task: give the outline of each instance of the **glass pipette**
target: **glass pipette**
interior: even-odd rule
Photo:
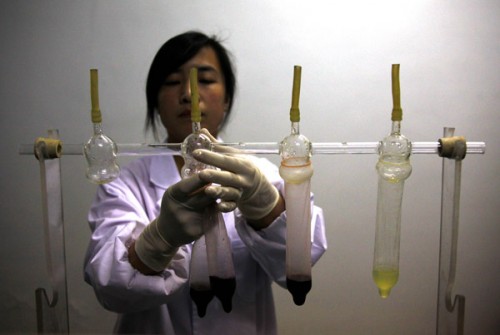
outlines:
[[[226,312],[230,312],[232,308],[232,297],[235,291],[236,283],[231,248],[223,217],[214,204],[207,207],[205,214],[203,227],[205,236],[203,240],[198,239],[195,243],[193,257],[205,258],[192,260],[193,265],[199,264],[206,259],[207,264],[206,269],[207,273],[203,275],[203,269],[193,270],[197,277],[190,280],[190,296],[197,306],[199,317],[204,316],[207,306],[211,299],[212,294],[218,298]],[[199,108],[198,77],[197,68],[191,68],[190,73],[191,105],[191,113],[193,132],[184,141],[181,146],[182,155],[185,163],[181,171],[182,178],[189,177],[211,166],[199,162],[192,157],[193,150],[202,149],[210,149],[211,139],[201,132],[201,112]],[[203,247],[196,244],[205,244],[206,255],[201,254]],[[198,283],[204,282],[204,289],[200,292]],[[206,277],[210,284],[210,293],[206,288]]]
[[[411,152],[411,142],[399,132],[402,118],[402,111],[400,103],[399,68],[399,64],[393,64],[392,69],[392,92],[393,96],[392,127],[391,133],[381,141],[379,148],[379,158],[376,168],[379,175],[378,186],[378,195],[373,268],[372,275],[382,298],[387,298],[391,290],[398,281],[399,275],[400,230],[401,222],[401,210],[404,182],[410,175],[412,170],[409,160]]]
[[[286,279],[288,291],[292,294],[294,303],[298,305],[303,305],[307,294],[311,288],[311,231],[310,182],[313,172],[313,168],[310,160],[312,151],[311,142],[304,136],[300,134],[299,124],[300,120],[299,100],[300,92],[301,67],[295,65],[292,95],[292,105],[290,110],[291,132],[280,144],[281,164],[279,170],[281,176],[285,182],[285,195],[287,222],[286,229]]]
[[[116,161],[116,157],[117,147],[113,140],[104,135],[102,128],[102,118],[99,106],[98,87],[98,73],[97,69],[90,69],[91,87],[91,117],[94,133],[84,146],[84,153],[87,163],[86,177],[92,182],[98,184],[103,184],[113,180],[120,174],[120,169]]]

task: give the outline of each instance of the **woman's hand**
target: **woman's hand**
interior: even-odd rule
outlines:
[[[177,251],[178,247],[185,244],[190,243],[200,237],[203,233],[203,221],[204,211],[207,206],[214,203],[214,199],[205,193],[203,189],[208,183],[197,175],[184,179],[168,188],[163,195],[159,217],[151,222],[141,234],[135,243],[134,249],[135,253],[142,263],[155,272],[163,271]],[[140,267],[134,266],[139,269]]]
[[[281,199],[279,192],[266,178],[258,168],[250,161],[243,157],[232,155],[227,155],[216,153],[206,150],[197,150],[192,153],[194,158],[206,164],[219,168],[221,170],[211,169],[204,170],[199,173],[200,179],[208,183],[213,183],[205,189],[205,193],[215,198],[219,197],[221,201],[220,207],[224,208],[226,202],[229,209],[232,201],[246,218],[252,221],[260,220],[273,211]],[[232,197],[225,197],[228,193]]]

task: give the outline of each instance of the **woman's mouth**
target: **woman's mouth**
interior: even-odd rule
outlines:
[[[179,118],[190,118],[191,116],[191,112],[190,110],[187,110],[183,111],[180,115],[179,113]]]
[[[184,111],[180,114],[179,115],[178,117],[182,119],[191,119],[191,112],[190,110],[186,110]],[[202,118],[203,118],[205,114],[203,113],[201,113]]]

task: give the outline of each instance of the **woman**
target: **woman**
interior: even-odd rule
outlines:
[[[179,171],[184,163],[181,157],[155,156],[138,159],[123,169],[119,178],[112,183],[100,186],[89,213],[89,222],[92,234],[85,260],[85,280],[92,285],[101,304],[107,309],[119,313],[115,329],[117,333],[214,334],[275,334],[277,330],[271,284],[275,282],[286,288],[285,265],[285,235],[286,217],[285,204],[282,195],[284,185],[275,166],[265,159],[253,157],[244,158],[228,157],[206,151],[196,151],[195,158],[220,170],[206,170],[197,175],[181,180]],[[198,80],[202,125],[207,133],[216,137],[230,115],[235,89],[235,81],[232,66],[226,50],[216,39],[197,32],[188,32],[172,38],[161,47],[154,59],[147,79],[148,125],[156,133],[158,117],[167,132],[167,142],[178,143],[191,133],[189,72],[192,67],[198,68]],[[189,295],[189,264],[193,242],[202,235],[201,220],[204,209],[217,200],[217,206],[222,210],[230,239],[236,275],[236,291],[233,297],[231,313],[226,313],[217,299],[211,301],[203,318],[199,317]],[[313,238],[311,258],[314,264],[326,249],[322,210],[313,206],[312,218]]]

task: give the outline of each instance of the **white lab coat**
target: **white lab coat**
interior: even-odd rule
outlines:
[[[88,219],[92,233],[84,263],[85,279],[94,289],[97,297],[104,308],[119,314],[114,331],[118,333],[209,334],[235,334],[242,335],[265,334],[276,334],[277,330],[271,283],[275,280],[281,287],[286,287],[285,264],[285,233],[286,211],[265,229],[256,232],[245,221],[238,210],[224,215],[232,249],[237,282],[231,313],[225,313],[216,297],[211,301],[203,318],[199,317],[189,295],[189,264],[192,245],[184,245],[161,275],[145,276],[133,268],[128,261],[127,246],[136,239],[147,224],[157,217],[164,192],[171,185],[179,181],[180,177],[172,156],[149,156],[133,161],[123,169],[119,178],[111,183],[100,186],[90,210]],[[312,216],[312,263],[316,262],[327,248],[322,210],[313,205]],[[268,178],[282,192],[284,187],[276,166],[265,159],[253,157],[254,162]]]

